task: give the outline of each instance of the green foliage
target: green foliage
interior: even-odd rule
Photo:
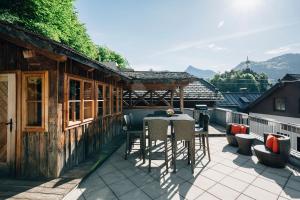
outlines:
[[[267,90],[270,85],[268,81],[268,78],[266,74],[262,73],[257,73],[249,69],[246,69],[242,70],[232,70],[228,72],[227,71],[221,74],[219,74],[215,75],[211,81],[211,83],[217,87],[221,92],[240,92],[241,90],[245,90],[249,92],[263,92]]]
[[[85,26],[79,21],[78,16],[73,5],[75,0],[4,0],[0,0],[0,20],[26,27],[27,29],[67,45],[82,53],[88,57],[96,60],[100,57],[105,57],[105,61],[115,61],[120,63],[120,66],[125,67],[126,60],[118,54],[106,48],[108,55],[99,55],[100,52],[98,46],[95,45],[87,33]]]
[[[119,54],[111,50],[106,47],[98,46],[98,52],[99,58],[98,58],[100,62],[106,62],[113,61],[117,63],[119,68],[122,69],[126,68],[128,65],[128,61]]]

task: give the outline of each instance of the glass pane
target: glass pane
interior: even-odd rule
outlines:
[[[119,91],[118,100],[119,98],[118,104],[119,102],[119,112],[121,112],[122,108],[121,110],[122,106],[122,90],[120,87],[118,91]]]
[[[117,90],[114,86],[113,93],[113,112],[116,113],[117,111]]]
[[[110,114],[110,88],[108,85],[106,88],[106,114]]]
[[[42,126],[42,102],[27,102],[27,126]]]
[[[69,84],[70,84],[69,96],[69,100],[80,100],[80,81],[74,80],[70,80]]]
[[[103,102],[102,101],[98,101],[98,109],[97,114],[98,112],[98,117],[103,115]]]
[[[69,102],[69,121],[72,122],[80,121],[80,102]]]
[[[84,100],[92,100],[92,83],[85,82],[84,85]]]
[[[40,77],[27,77],[27,100],[31,100],[38,101],[42,100],[42,78]]]
[[[103,86],[98,86],[98,100],[103,100]]]
[[[89,102],[84,102],[84,119],[93,118],[92,108],[92,104],[93,102],[91,101],[87,101]]]

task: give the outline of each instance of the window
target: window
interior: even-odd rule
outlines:
[[[48,76],[47,72],[38,72],[36,73],[25,73],[23,77],[23,82],[24,88],[23,92],[24,98],[23,97],[24,110],[25,112],[24,117],[25,117],[23,126],[26,130],[33,129],[39,131],[47,131],[48,109],[47,110],[48,104],[47,100],[48,92],[47,88],[48,86]]]
[[[110,115],[111,113],[111,101],[110,103],[111,95],[111,87],[108,85],[106,85],[105,90],[105,97],[106,111],[106,115]]]
[[[78,78],[68,77],[68,98],[67,103],[68,109],[67,107],[68,112],[67,117],[68,115],[67,123],[68,127],[94,118],[94,83],[93,81],[83,80]]]
[[[88,119],[92,119],[94,115],[93,110],[94,112],[93,105],[94,101],[93,94],[93,82],[84,82],[84,86],[83,101],[84,108],[83,112],[84,120]]]
[[[122,88],[118,88],[118,94],[119,92],[118,97],[118,104],[119,104],[118,108],[118,112],[122,112]]]
[[[117,87],[113,87],[113,95],[112,93],[113,97],[113,107],[112,105],[113,109],[113,113],[117,113],[117,107],[118,105],[117,100],[118,96],[117,98],[118,92]]]
[[[81,82],[78,80],[70,79],[69,82],[69,97],[68,101],[69,121],[69,125],[71,125],[75,123],[79,123],[81,120]]]
[[[286,109],[286,107],[285,98],[275,98],[274,103],[274,107],[275,111],[285,111]]]
[[[100,117],[104,115],[105,114],[104,111],[103,107],[104,105],[103,106],[104,98],[104,86],[102,84],[98,84],[97,91],[97,117]]]

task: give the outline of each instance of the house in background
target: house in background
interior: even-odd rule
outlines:
[[[247,109],[249,112],[250,116],[261,117],[259,118],[270,119],[289,124],[300,124],[300,74],[286,74],[282,79],[250,105]]]
[[[235,111],[241,112],[245,112],[247,107],[259,97],[261,96],[261,93],[257,92],[223,92],[222,94],[224,98],[222,101],[217,102],[217,107],[229,109]]]

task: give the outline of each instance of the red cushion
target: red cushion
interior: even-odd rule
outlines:
[[[274,136],[273,141],[273,145],[272,150],[274,153],[278,153],[279,151],[279,149],[278,138]]]
[[[274,136],[272,135],[268,135],[267,138],[266,143],[266,147],[270,150],[272,150],[273,146],[273,140]]]
[[[266,145],[267,148],[271,151],[275,153],[278,153],[279,151],[279,149],[278,138],[270,134],[270,135],[267,136]]]
[[[231,127],[231,133],[235,135],[235,134],[239,134],[240,132],[240,125],[236,124],[232,124]]]
[[[245,134],[247,133],[247,127],[243,125],[240,125],[240,133]]]

